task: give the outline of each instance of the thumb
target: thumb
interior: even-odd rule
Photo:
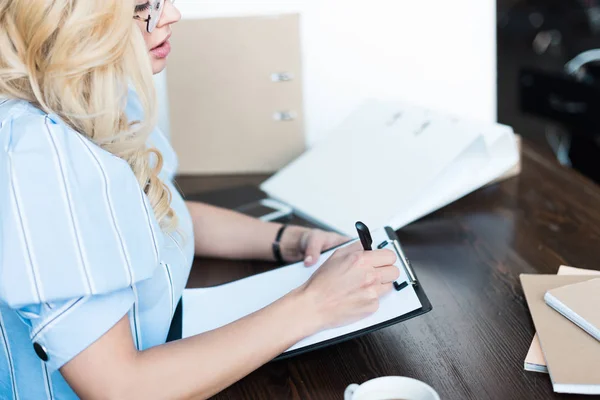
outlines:
[[[322,235],[316,234],[310,237],[306,248],[304,264],[308,267],[316,264],[320,256],[322,250],[325,243],[325,239]]]

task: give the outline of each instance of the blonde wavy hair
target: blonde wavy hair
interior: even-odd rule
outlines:
[[[171,207],[171,193],[158,176],[163,164],[161,152],[146,146],[147,140],[156,123],[156,99],[149,56],[140,30],[133,20],[134,0],[106,0],[101,2],[89,0],[0,0],[0,96],[25,100],[48,113],[55,113],[74,129],[107,151],[128,162],[140,185],[146,194],[162,229],[170,232],[177,228],[177,217]],[[142,121],[129,121],[125,113],[129,84],[133,85],[143,109],[144,117]]]

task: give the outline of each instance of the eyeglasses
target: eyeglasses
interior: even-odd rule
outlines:
[[[146,28],[148,33],[152,33],[156,27],[162,15],[164,7],[165,2],[169,1],[173,4],[176,0],[150,0],[145,3],[137,5],[135,7],[135,12],[134,19],[142,21],[146,23]]]

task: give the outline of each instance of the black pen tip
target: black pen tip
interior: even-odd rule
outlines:
[[[357,221],[355,225],[356,228],[359,233],[360,238],[361,236],[361,241],[365,249],[371,249],[372,239],[370,232],[367,226],[363,222],[359,221]]]

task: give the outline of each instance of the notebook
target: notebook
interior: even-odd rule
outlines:
[[[552,383],[554,391],[561,393],[600,394],[600,369],[598,365],[600,358],[600,346],[596,340],[548,306],[544,301],[544,296],[547,291],[567,285],[586,281],[595,278],[588,276],[573,276],[539,275],[522,274],[520,278],[528,305],[537,331]]]
[[[578,326],[597,340],[600,341],[600,279],[597,278],[584,282],[565,286],[546,292],[544,299],[547,304]]]
[[[497,124],[484,124],[455,117],[405,103],[377,101],[373,100],[362,105],[339,127],[313,147],[262,184],[260,188],[271,197],[291,206],[297,215],[312,221],[318,221],[336,231],[352,236],[354,216],[359,215],[368,226],[387,226],[398,229],[454,201],[500,177],[519,163],[519,154],[515,136],[511,127]]]
[[[334,250],[330,250],[322,255],[317,265],[308,268],[301,262],[216,287],[197,289],[185,289],[183,296],[183,316],[182,337],[187,337],[213,330],[228,324],[261,309],[282,297],[289,292],[306,282],[315,271],[330,257]],[[412,267],[403,256],[399,256],[395,264],[400,270],[400,276],[397,283],[405,282],[409,284],[401,290],[394,290],[382,297],[378,311],[363,319],[345,326],[324,330],[302,340],[292,346],[278,358],[283,358],[344,341],[374,331],[428,312],[432,307]],[[374,248],[386,240],[387,244],[384,248],[389,248],[398,254],[398,249],[403,254],[395,233],[390,227],[372,232]]]
[[[524,369],[528,371],[546,373],[548,373],[548,371],[537,333],[536,332],[533,339],[524,362]],[[600,271],[583,269],[566,266],[560,266],[557,275],[600,275]]]

